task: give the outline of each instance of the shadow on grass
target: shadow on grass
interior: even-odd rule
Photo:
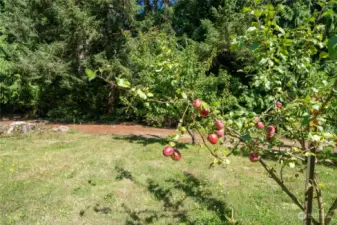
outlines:
[[[144,146],[145,146],[153,144],[159,144],[157,143],[164,145],[168,143],[168,141],[160,136],[148,134],[149,135],[144,136],[142,135],[136,135],[118,136],[113,136],[113,139],[116,140],[122,140],[127,141],[130,143],[140,144]],[[188,144],[183,143],[179,143],[178,142],[177,147],[181,149],[183,148],[187,148]]]
[[[124,211],[128,216],[125,224],[129,225],[152,224],[158,223],[158,220],[169,220],[173,224],[215,224],[219,225],[224,224],[230,224],[226,216],[231,212],[226,207],[225,202],[214,197],[212,192],[206,189],[207,183],[199,179],[193,175],[185,172],[180,176],[165,180],[165,184],[160,184],[152,179],[148,179],[145,184],[138,182],[131,173],[123,168],[116,167],[118,174],[116,177],[117,180],[128,179],[132,181],[137,185],[145,188],[148,192],[154,196],[157,201],[161,203],[162,206],[157,210],[150,209],[134,210],[130,208],[125,204],[122,205]],[[195,207],[191,209],[191,203],[194,203]],[[178,200],[177,198],[177,193],[180,193]],[[185,206],[189,204],[189,208]]]

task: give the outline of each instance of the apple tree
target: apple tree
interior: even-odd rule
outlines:
[[[332,152],[336,146],[336,136],[334,129],[337,87],[336,64],[337,36],[328,37],[322,19],[336,2],[332,1],[326,2],[321,1],[321,10],[314,12],[312,17],[306,19],[304,24],[295,28],[281,27],[278,17],[284,10],[283,5],[274,6],[270,4],[252,8],[248,7],[244,9],[252,23],[244,36],[232,36],[231,51],[242,48],[248,48],[257,62],[242,69],[248,76],[252,76],[251,83],[251,88],[265,93],[264,97],[256,96],[256,100],[262,101],[267,106],[265,110],[259,113],[252,112],[243,108],[224,114],[201,99],[192,98],[190,102],[186,102],[187,108],[192,111],[191,115],[196,129],[205,147],[215,159],[211,166],[218,164],[227,164],[229,155],[243,153],[248,153],[250,162],[259,162],[269,175],[304,213],[304,224],[329,224],[337,208],[337,198],[326,212],[318,175],[315,169],[315,163],[336,164],[336,154]],[[283,174],[282,170],[284,166],[297,167],[297,171],[306,172],[304,203],[290,191],[283,180]],[[266,158],[276,159],[281,166],[280,171],[276,171],[276,167],[267,165]],[[316,198],[319,212],[318,219],[313,216],[313,205]],[[179,134],[169,142],[173,149]],[[175,152],[181,157],[180,151],[174,150],[171,157],[176,160]],[[231,146],[223,145],[230,140]],[[164,152],[165,157],[171,155]]]
[[[123,79],[118,80],[116,85],[122,88],[126,88],[135,95],[144,99],[144,104],[153,101],[163,102],[167,107],[175,102],[179,103],[180,116],[179,123],[177,127],[178,133],[168,137],[169,143],[163,150],[163,155],[177,161],[183,159],[183,155],[176,147],[180,137],[186,132],[186,127],[193,128],[199,135],[202,145],[215,159],[209,166],[224,165],[228,164],[231,155],[246,154],[252,163],[259,163],[282,190],[298,207],[304,214],[303,224],[308,225],[313,224],[328,225],[337,211],[337,193],[332,205],[328,209],[323,201],[322,190],[319,180],[319,175],[316,170],[316,163],[336,166],[337,160],[335,151],[337,138],[336,134],[337,78],[336,68],[337,50],[337,36],[328,32],[323,20],[330,15],[337,3],[336,1],[319,1],[319,7],[315,8],[312,16],[304,19],[299,26],[288,26],[285,21],[280,20],[280,14],[284,13],[285,7],[281,4],[275,5],[269,4],[265,5],[257,1],[254,5],[244,9],[247,19],[251,21],[251,25],[243,36],[231,36],[231,51],[247,50],[254,59],[254,63],[241,69],[250,79],[250,92],[245,96],[247,101],[264,103],[264,110],[257,112],[251,111],[249,107],[242,106],[235,109],[226,111],[220,110],[220,106],[215,99],[205,100],[200,92],[194,92],[192,87],[179,89],[180,94],[169,100],[162,99],[163,93],[158,97],[155,92],[142,94],[146,88],[142,87],[141,92],[135,87],[131,88],[129,82]],[[184,60],[176,60],[167,48],[160,56],[155,59],[160,67],[144,66],[142,70],[160,74],[163,70],[171,76],[174,84],[174,79],[179,80],[179,73],[185,70]],[[301,172],[306,173],[304,202],[287,187],[283,179],[283,169],[286,165],[295,169],[296,173]],[[313,216],[313,208],[317,198],[318,217]],[[269,165],[265,159],[274,159],[279,166]],[[170,86],[170,91],[176,90],[174,86]],[[151,96],[150,100],[145,96]]]

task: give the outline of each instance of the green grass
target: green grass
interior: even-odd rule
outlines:
[[[182,146],[181,150],[183,157],[181,161],[175,162],[162,156],[163,143],[153,140],[131,138],[113,137],[109,135],[92,135],[76,133],[70,133],[65,135],[49,135],[0,138],[0,224],[88,224],[92,225],[117,224],[225,224],[225,217],[233,208],[236,219],[242,224],[262,224],[267,225],[302,224],[297,215],[300,211],[267,175],[258,163],[250,163],[246,157],[231,157],[231,164],[224,168],[207,169],[212,159],[208,153],[198,147]],[[337,170],[319,166],[320,182],[324,184],[324,200],[329,205],[337,194]],[[285,178],[289,187],[303,200],[303,174],[295,179],[287,169]],[[336,220],[331,224],[337,224]]]

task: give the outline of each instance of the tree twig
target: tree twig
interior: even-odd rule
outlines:
[[[200,136],[201,137],[204,144],[212,156],[221,161],[223,161],[223,159],[221,158],[212,151],[212,150],[208,145],[204,137],[200,131],[197,123],[196,120],[194,113],[192,111],[192,117],[197,131]]]
[[[325,220],[325,225],[328,225],[331,221],[337,209],[337,197],[334,202],[331,206],[326,215]]]
[[[271,177],[271,178],[275,180],[276,182],[282,189],[292,200],[303,212],[304,208],[303,206],[293,193],[291,192],[290,191],[285,185],[278,177],[275,173],[273,169],[268,167],[268,166],[263,159],[260,159],[259,161]]]

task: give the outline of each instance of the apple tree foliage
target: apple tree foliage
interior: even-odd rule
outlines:
[[[290,26],[281,18],[287,9],[285,5],[260,4],[259,0],[243,9],[247,20],[251,21],[251,25],[243,35],[231,35],[230,40],[230,51],[244,51],[254,61],[239,70],[251,78],[250,89],[242,93],[247,101],[246,107],[238,106],[236,100],[229,104],[237,105],[230,110],[223,110],[224,104],[212,89],[221,82],[225,85],[231,85],[224,75],[205,80],[205,72],[211,62],[207,59],[203,61],[195,57],[193,53],[199,50],[197,44],[190,40],[178,46],[174,36],[167,37],[155,29],[145,34],[140,33],[138,39],[129,39],[129,47],[137,50],[130,57],[130,63],[137,68],[137,73],[143,84],[134,86],[127,73],[116,79],[115,85],[128,90],[124,100],[131,108],[138,109],[133,103],[136,99],[143,99],[139,104],[143,104],[152,112],[163,110],[175,117],[179,116],[178,133],[168,137],[171,152],[165,151],[164,155],[179,161],[183,156],[176,147],[180,137],[186,132],[186,128],[193,128],[199,135],[203,145],[215,159],[209,166],[229,164],[229,155],[248,154],[251,162],[259,162],[269,175],[304,213],[303,224],[329,224],[337,209],[337,197],[328,209],[322,198],[322,186],[319,181],[319,175],[315,169],[316,162],[335,166],[337,161],[336,153],[332,153],[336,147],[336,140],[337,76],[336,70],[337,50],[337,39],[326,22],[332,15],[333,10],[337,5],[337,1],[318,1],[319,6],[297,26]],[[292,167],[295,174],[302,172],[306,174],[304,196],[295,196],[283,181],[283,167]],[[253,104],[259,104],[262,111],[256,112],[251,110]],[[317,198],[318,217],[313,216],[313,208]],[[266,159],[274,159],[279,166],[267,164]],[[192,100],[202,99],[201,105]],[[220,121],[224,124],[219,126]]]

